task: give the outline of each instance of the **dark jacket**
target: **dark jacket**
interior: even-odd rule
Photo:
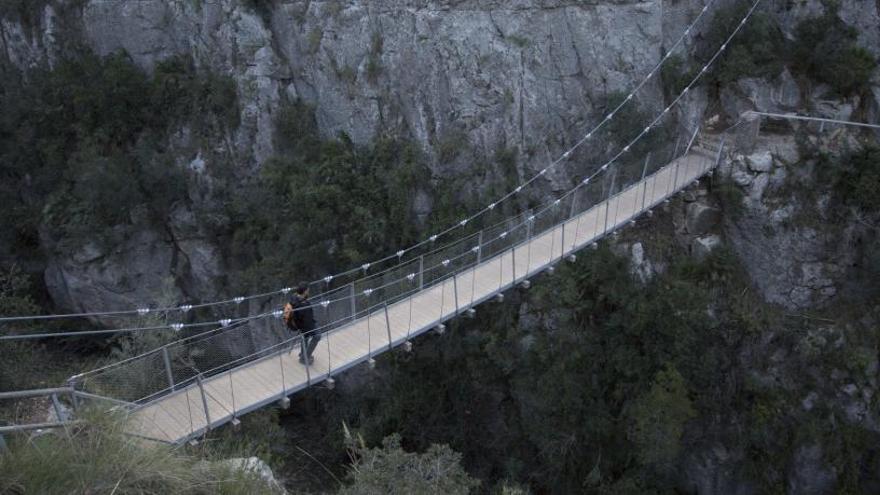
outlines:
[[[316,326],[313,310],[311,303],[308,299],[295,295],[290,302],[294,309],[293,318],[292,317],[295,329],[305,333],[314,330]]]

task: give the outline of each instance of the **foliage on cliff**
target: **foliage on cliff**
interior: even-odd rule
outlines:
[[[213,134],[235,125],[238,119],[235,88],[230,80],[196,71],[191,61],[176,58],[160,63],[152,75],[142,72],[122,53],[103,58],[85,53],[59,62],[52,68],[37,68],[24,75],[11,70],[4,72],[0,84],[0,158],[3,180],[0,186],[0,200],[13,207],[4,211],[0,217],[2,240],[21,253],[38,247],[38,226],[45,225],[55,233],[65,233],[72,238],[100,238],[117,225],[128,223],[136,208],[145,208],[148,216],[161,221],[177,201],[186,201],[185,172],[169,148],[169,139],[172,133],[184,127],[196,137]]]

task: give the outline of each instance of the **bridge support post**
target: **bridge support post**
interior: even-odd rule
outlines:
[[[566,221],[562,221],[561,232],[561,240],[560,261],[564,258],[566,250],[565,239],[565,233]]]
[[[166,345],[162,347],[162,352],[166,374],[171,390],[174,391],[175,389],[175,384],[171,367],[169,353]]]
[[[386,325],[386,329],[388,337],[389,344],[389,351],[393,349],[391,332],[390,327],[390,322],[388,310],[387,303],[383,303],[383,307]]]
[[[64,423],[68,420],[67,415],[63,410],[56,394],[52,394],[51,397],[52,404],[56,417],[56,421]]]
[[[651,156],[649,151],[646,156],[645,163],[643,168],[643,172],[641,177],[641,181],[643,189],[643,196],[642,205],[641,209],[644,210],[645,206],[647,189],[647,184],[644,182],[645,180],[647,169],[648,168]]]
[[[283,360],[284,351],[283,350],[278,353],[279,357],[279,364],[281,377],[282,387],[282,393],[286,396],[286,385],[284,369]],[[234,415],[234,410],[233,413]]]
[[[349,285],[350,308],[352,321],[356,320],[356,297],[354,283],[352,281]]]
[[[75,380],[72,378],[67,380],[66,384],[71,390],[70,396],[72,404],[74,411],[78,410],[79,404],[79,399],[76,388],[75,384]]]
[[[477,248],[478,246],[477,255],[477,264],[481,263],[482,257],[483,232],[483,230],[480,230],[478,234],[478,243]]]
[[[700,127],[698,125],[689,141],[685,150],[685,154],[688,154],[692,146],[692,145],[700,131]]]
[[[419,288],[421,291],[424,287],[424,255],[419,256]]]
[[[675,163],[676,163],[675,168],[674,175],[669,194],[667,196],[674,194],[677,188],[677,179],[679,171],[680,163],[681,160],[677,159]]]
[[[531,218],[532,214],[532,210],[530,208],[526,213],[527,217],[526,224],[526,240],[530,240],[532,236],[532,221],[528,219]]]
[[[454,297],[455,307],[455,314],[458,315],[460,314],[459,303],[457,287],[457,277],[454,273],[452,278],[453,280]]]
[[[305,356],[306,344],[304,334],[300,333],[300,341],[301,348],[300,353]],[[310,366],[307,363],[305,366],[307,378],[307,386],[311,386]]]
[[[211,422],[206,395],[203,384],[202,380],[202,376],[200,373],[196,378],[198,386],[199,387],[205,415],[206,419],[206,431],[211,429]]]
[[[608,222],[610,210],[610,198],[612,194],[613,188],[614,190],[615,180],[616,176],[612,176],[612,180],[608,190],[607,197],[605,203],[605,218],[603,231],[603,235],[607,234],[608,230]]]
[[[516,285],[516,263],[515,252],[516,248],[514,243],[511,248],[512,270],[512,285]]]

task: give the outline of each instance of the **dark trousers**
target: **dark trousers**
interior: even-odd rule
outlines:
[[[318,344],[321,339],[321,333],[313,330],[312,331],[304,332],[302,335],[302,346],[306,351],[305,355],[311,358]],[[301,349],[300,355],[303,354]]]

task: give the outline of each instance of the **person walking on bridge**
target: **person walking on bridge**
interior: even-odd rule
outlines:
[[[302,342],[299,358],[299,363],[310,365],[314,362],[313,353],[321,337],[320,333],[316,331],[316,324],[311,301],[308,299],[309,293],[308,283],[300,283],[296,288],[293,296],[289,303],[285,305],[284,316],[285,322],[290,330],[300,333]]]

